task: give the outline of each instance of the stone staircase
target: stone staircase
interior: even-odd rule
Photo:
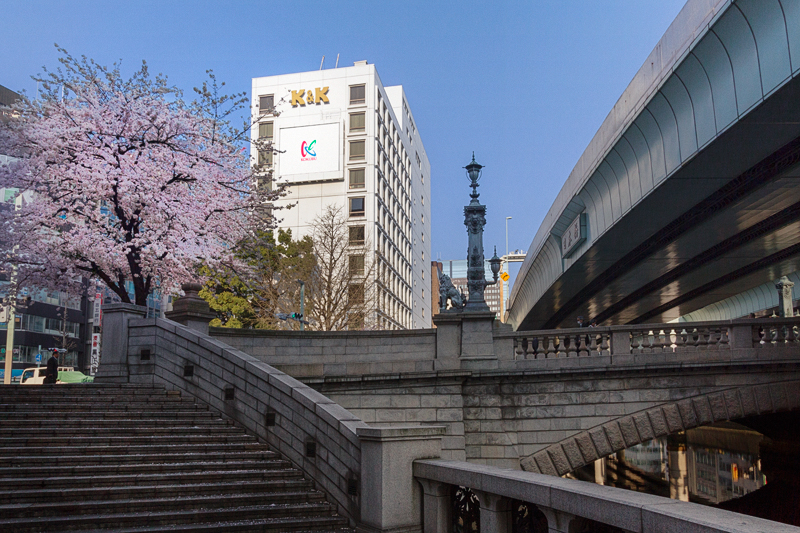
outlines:
[[[296,468],[257,440],[195,400],[156,387],[135,385],[78,384],[46,386],[0,385],[0,532],[81,531],[149,532],[161,531],[202,532],[264,531],[277,532],[349,532],[346,519],[335,515],[335,509]]]

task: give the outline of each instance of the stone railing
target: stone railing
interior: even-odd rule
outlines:
[[[206,334],[208,322],[196,321],[191,312],[177,314],[197,329],[165,319],[144,319],[145,308],[127,304],[104,305],[103,352],[96,381],[158,384],[197,398],[219,413],[241,425],[299,468],[336,506],[338,512],[364,531],[412,530],[419,525],[421,492],[412,475],[412,462],[418,458],[441,457],[441,441],[446,429],[442,426],[413,426],[371,427],[327,397],[281,371]]]
[[[549,533],[567,533],[575,531],[618,531],[624,533],[654,533],[688,531],[695,533],[741,533],[757,531],[763,533],[800,533],[800,528],[701,505],[579,481],[515,470],[504,469],[464,462],[437,460],[419,460],[414,462],[413,473],[423,487],[424,533],[448,533],[453,531],[453,494],[458,487],[468,487],[479,503],[479,531],[483,533],[511,533],[515,509],[526,506],[528,513],[543,513]]]
[[[311,332],[252,330],[221,328],[210,328],[210,335],[295,377],[308,378],[328,376],[387,374],[433,371],[436,354],[436,330]]]
[[[512,340],[514,361],[592,356],[597,357],[611,357],[614,365],[636,361],[630,357],[645,354],[678,354],[695,352],[698,358],[709,352],[720,352],[733,349],[773,348],[786,346],[800,343],[800,317],[782,319],[776,318],[705,322],[637,325],[494,333],[495,343]],[[506,354],[497,354],[503,360]]]

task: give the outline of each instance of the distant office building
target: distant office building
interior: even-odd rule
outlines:
[[[33,287],[23,287],[18,295],[12,360],[15,372],[26,366],[37,366],[37,355],[41,355],[41,361],[46,361],[49,356],[46,349],[55,347],[64,348],[68,351],[61,359],[62,364],[85,369],[89,363],[86,357],[87,321],[88,304],[84,284],[72,295],[59,291],[50,291]],[[0,122],[8,118],[9,108],[14,102],[20,99],[20,95],[0,85]],[[0,188],[0,209],[14,209],[14,204],[18,199],[18,189]],[[6,307],[0,306],[0,347],[5,351],[9,315]],[[11,273],[0,271],[0,297],[7,298]],[[0,153],[0,166],[14,159]],[[8,246],[0,235],[0,249]],[[0,361],[4,361],[4,356],[0,356]]]
[[[466,297],[469,293],[467,283],[467,259],[461,260],[447,260],[438,262],[441,266],[441,271],[450,277],[453,284]],[[500,320],[503,297],[503,284],[501,280],[498,280],[498,284],[487,286],[484,293],[484,299],[491,311],[495,313],[496,319]],[[489,261],[487,259],[484,264],[485,270],[485,278],[489,281],[493,280],[493,275]],[[438,279],[437,281],[437,293],[438,291]]]
[[[289,195],[276,203],[281,206],[297,204],[294,208],[279,212],[279,227],[292,230],[294,238],[311,234],[313,221],[329,204],[339,207],[346,218],[351,243],[356,249],[366,241],[378,259],[374,274],[378,295],[377,326],[383,329],[430,328],[432,298],[437,297],[430,293],[430,165],[402,86],[384,87],[374,66],[360,60],[350,67],[258,78],[252,79],[252,99],[258,125],[252,137],[272,140],[275,153],[260,153],[260,162],[272,168],[277,179],[290,183]]]

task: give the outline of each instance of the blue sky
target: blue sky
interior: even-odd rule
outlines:
[[[145,58],[153,72],[162,72],[186,92],[202,82],[208,68],[234,92],[250,91],[250,78],[318,69],[324,54],[326,68],[332,68],[339,53],[341,67],[363,59],[375,64],[385,86],[402,83],[432,165],[432,257],[463,259],[466,242],[462,208],[468,201],[468,182],[463,170],[474,149],[478,162],[486,166],[479,191],[488,208],[485,244],[490,255],[494,243],[501,254],[505,247],[505,217],[509,216],[509,248],[527,249],[543,218],[577,160],[624,89],[684,4],[684,0],[559,0],[515,2],[385,1],[184,1],[4,0],[0,25],[0,85],[34,94],[36,85],[29,76],[57,65],[55,42],[75,55],[86,55],[105,65],[121,59],[124,71],[130,72]]]

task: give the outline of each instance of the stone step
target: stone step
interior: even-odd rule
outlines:
[[[203,508],[213,508],[218,509],[259,505],[263,506],[275,504],[324,503],[324,494],[314,491],[303,490],[299,491],[255,492],[231,494],[215,494],[184,496],[164,498],[119,499],[83,501],[63,501],[43,503],[19,503],[0,505],[0,520],[68,515],[72,516],[79,515],[127,513],[142,512],[160,512],[174,510],[185,510]]]
[[[62,431],[67,429],[72,430],[92,428],[98,428],[151,427],[155,428],[162,427],[183,427],[202,426],[207,428],[214,426],[234,426],[232,421],[213,416],[200,416],[177,418],[145,418],[140,420],[128,418],[82,418],[56,419],[45,417],[29,419],[22,417],[10,419],[4,417],[0,432],[17,432],[21,429],[36,429],[57,428]]]
[[[162,426],[151,424],[128,424],[120,423],[106,427],[71,425],[62,426],[56,422],[53,427],[29,427],[22,430],[18,427],[6,427],[5,422],[0,428],[0,440],[21,438],[32,439],[55,438],[75,438],[64,435],[77,428],[82,438],[134,437],[141,436],[151,436],[156,437],[165,435],[178,436],[207,435],[212,428],[216,436],[245,435],[243,428],[221,422],[217,424],[207,423],[200,425],[174,425]]]
[[[98,528],[118,530],[127,527],[141,527],[166,526],[174,524],[193,524],[213,522],[255,520],[272,520],[277,527],[281,527],[281,522],[288,524],[294,521],[299,527],[301,520],[307,524],[310,518],[318,518],[320,525],[324,524],[329,528],[339,524],[346,525],[344,520],[334,516],[331,504],[310,502],[309,503],[287,504],[254,505],[229,508],[207,508],[140,513],[119,513],[14,519],[0,520],[0,530],[17,532],[62,531],[76,531]]]
[[[35,456],[35,460],[52,467],[66,466],[117,465],[134,464],[169,463],[207,461],[220,462],[257,461],[267,461],[279,459],[279,454],[262,448],[261,450],[247,451],[225,451],[194,453],[173,453],[102,455],[47,455],[39,454]],[[21,467],[30,467],[32,460],[30,456],[15,455],[7,457],[0,457],[0,468]],[[72,454],[77,450],[71,450]]]
[[[127,436],[111,436],[107,435],[80,437],[66,435],[34,437],[27,438],[23,436],[5,437],[0,437],[0,448],[28,446],[39,447],[62,446],[98,446],[103,445],[114,446],[125,445],[170,444],[174,445],[181,444],[243,443],[248,442],[257,442],[255,437],[242,433],[228,435],[224,434],[217,435],[215,431],[215,434],[188,435],[149,435]]]
[[[68,488],[55,488],[16,490],[6,495],[2,495],[4,504],[60,502],[122,500],[153,498],[171,498],[227,494],[266,492],[264,493],[312,491],[312,483],[300,477],[288,479],[272,479],[268,480],[207,483],[185,483],[168,485],[152,485]]]
[[[154,462],[143,464],[118,464],[63,466],[49,465],[47,461],[37,458],[34,463],[15,467],[0,467],[0,483],[3,478],[36,477],[53,477],[98,475],[102,476],[114,474],[124,475],[164,473],[193,472],[235,470],[268,470],[281,469],[285,470],[291,467],[291,462],[282,459],[262,461],[204,461],[171,463],[167,462]]]
[[[96,420],[107,420],[118,421],[122,419],[134,420],[138,422],[145,420],[180,420],[203,419],[219,419],[220,416],[210,411],[191,409],[166,411],[151,409],[144,411],[133,411],[115,410],[88,412],[82,412],[77,415],[70,415],[66,413],[57,419],[64,420],[74,420],[81,421],[89,419]],[[52,421],[54,418],[51,413],[40,412],[26,413],[22,411],[10,413],[3,413],[3,421]]]
[[[81,451],[89,455],[120,455],[128,453],[133,455],[144,454],[155,454],[162,453],[166,454],[185,453],[218,453],[228,451],[235,452],[264,450],[264,445],[257,442],[235,442],[233,443],[202,443],[177,445],[166,443],[143,445],[103,445],[81,446]],[[73,446],[38,446],[26,445],[15,447],[4,447],[0,445],[0,461],[4,457],[22,457],[37,458],[48,455],[66,455],[73,454],[78,450]]]
[[[142,484],[151,485],[186,483],[216,483],[223,480],[227,482],[236,481],[253,481],[271,479],[285,479],[295,477],[301,477],[301,472],[294,469],[246,469],[242,470],[232,470],[192,472],[164,473],[133,475],[81,476],[73,475],[61,477],[18,477],[0,478],[0,503],[4,503],[5,491],[24,490],[39,488],[68,488],[89,487],[134,486]]]
[[[73,402],[69,399],[61,401],[34,403],[0,403],[0,412],[42,412],[59,413],[63,412],[72,413],[91,411],[103,412],[109,410],[141,411],[160,410],[205,410],[205,408],[187,400],[181,400],[158,402],[126,402],[122,400],[115,402]]]

